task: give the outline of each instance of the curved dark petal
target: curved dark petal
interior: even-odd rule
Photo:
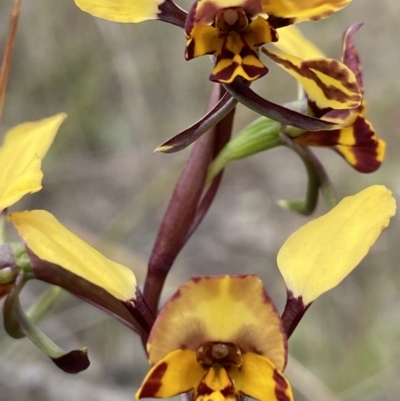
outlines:
[[[353,42],[353,36],[363,25],[363,23],[355,23],[348,28],[344,35],[343,42],[343,55],[342,59],[344,64],[351,70],[353,71],[356,77],[359,88],[361,94],[364,95],[364,91],[360,58],[357,50]]]
[[[193,125],[162,144],[154,152],[173,153],[182,150],[191,144],[211,128],[228,115],[231,110],[233,110],[237,103],[237,100],[227,93],[225,93],[218,103],[203,117]]]
[[[335,124],[302,114],[266,100],[249,88],[248,83],[239,77],[230,84],[225,84],[224,86],[228,93],[230,94],[241,103],[259,114],[277,121],[283,124],[294,126],[309,131],[332,130],[342,127]]]
[[[184,28],[187,15],[188,14],[171,0],[165,0],[159,7],[160,12],[158,15],[158,19],[164,21],[180,27]]]

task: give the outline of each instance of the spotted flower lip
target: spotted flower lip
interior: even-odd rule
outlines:
[[[294,139],[299,145],[308,146],[327,147],[332,149],[342,157],[355,169],[360,172],[369,173],[376,171],[380,166],[384,158],[386,145],[384,141],[378,137],[371,123],[365,118],[366,110],[366,102],[364,101],[357,107],[341,109],[335,109],[335,107],[324,107],[319,103],[311,88],[301,81],[307,98],[308,105],[314,116],[329,121],[341,124],[342,128],[328,131],[324,130],[311,132],[307,131]],[[293,25],[282,29],[280,41],[275,45],[280,49],[291,52],[300,57],[306,57],[310,59],[309,63],[326,63],[323,53],[304,37]],[[353,42],[353,36],[363,24],[357,23],[349,27],[344,34],[342,62],[353,72],[359,92],[363,95],[364,91],[360,59]],[[278,65],[286,69],[285,62],[278,59]]]
[[[156,320],[149,337],[147,348],[150,362],[153,366],[136,395],[137,399],[149,397],[162,398],[173,396],[185,392],[192,392],[197,400],[209,399],[214,400],[237,399],[237,395],[250,396],[261,401],[276,400],[292,400],[290,385],[282,374],[287,359],[287,341],[282,323],[276,309],[265,290],[260,279],[252,275],[244,276],[219,276],[194,278],[179,288],[162,309]]]
[[[236,77],[240,76],[248,81],[253,81],[265,75],[269,71],[258,57],[258,50],[262,45],[279,41],[278,28],[298,22],[322,19],[347,5],[351,1],[327,1],[322,4],[318,1],[268,0],[196,0],[189,11],[185,25],[185,32],[188,39],[186,50],[186,59],[190,59],[207,54],[215,55],[215,67],[210,77],[212,81],[223,83],[232,83]]]

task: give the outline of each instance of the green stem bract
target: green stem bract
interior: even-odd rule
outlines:
[[[12,250],[14,254],[16,262],[16,265],[25,272],[29,274],[31,276],[28,278],[34,278],[34,275],[29,256],[27,253],[25,246],[21,243],[17,242],[12,242],[11,245]]]
[[[226,145],[210,165],[206,181],[208,183],[231,162],[235,160],[239,160],[281,145],[283,144],[279,134],[280,134],[281,124],[268,118],[262,117],[256,120],[244,129]]]
[[[309,215],[315,210],[318,199],[318,192],[320,187],[325,201],[329,209],[332,209],[338,203],[328,176],[322,165],[309,148],[298,145],[290,138],[288,136],[282,135],[282,139],[286,145],[296,153],[301,159],[306,169],[308,177],[307,193],[305,199],[289,201],[284,200],[280,201],[281,207],[299,212],[305,215]]]

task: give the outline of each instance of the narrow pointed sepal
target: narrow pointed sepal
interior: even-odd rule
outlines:
[[[323,58],[306,60],[278,51],[268,50],[264,48],[261,50],[276,63],[295,78],[296,78],[303,87],[309,100],[314,103],[320,109],[330,108],[337,109],[346,109],[359,107],[362,101],[362,96],[359,90],[355,74],[347,67],[336,60]]]
[[[303,304],[307,306],[323,293],[338,285],[361,261],[366,255],[381,233],[388,225],[391,217],[395,214],[396,203],[390,191],[384,186],[376,185],[368,188],[353,196],[346,197],[328,213],[306,224],[291,235],[281,248],[277,258],[278,266],[285,280],[288,290],[292,292],[294,298],[302,297]]]
[[[224,86],[227,91],[228,92],[241,103],[257,113],[286,125],[294,126],[307,131],[333,130],[342,128],[342,126],[316,118],[305,115],[271,102],[263,98],[250,89],[245,81],[238,76],[232,83]]]
[[[344,35],[343,42],[343,51],[342,62],[355,74],[359,90],[363,96],[364,93],[364,88],[363,84],[361,64],[359,55],[357,50],[353,42],[353,36],[363,25],[363,23],[357,23],[350,26]]]
[[[218,103],[202,118],[190,127],[173,137],[156,148],[154,152],[173,153],[184,149],[195,141],[209,130],[232,111],[235,107],[238,101],[226,92]]]

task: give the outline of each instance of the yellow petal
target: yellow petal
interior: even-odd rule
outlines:
[[[34,122],[27,122],[19,125],[10,130],[6,135],[3,146],[0,149],[0,164],[1,168],[0,181],[0,211],[14,204],[26,194],[37,192],[42,188],[41,183],[43,175],[41,169],[41,161],[47,152],[54,139],[59,127],[66,117],[66,114],[61,113],[54,116]]]
[[[224,41],[219,35],[219,30],[209,25],[204,24],[200,24],[195,26],[191,33],[191,36],[187,43],[185,57],[187,60],[208,54],[213,54],[221,49]]]
[[[336,60],[323,58],[308,60],[303,60],[297,57],[281,52],[269,50],[263,48],[262,51],[282,68],[298,80],[303,87],[309,99],[314,102],[317,107],[321,109],[328,108],[339,109],[345,109],[357,107],[361,104],[362,99],[354,73],[348,67]]]
[[[157,19],[157,16],[160,12],[159,6],[165,1],[163,0],[84,0],[74,0],[77,6],[84,11],[96,17],[112,21],[124,23],[135,23],[153,19]]]
[[[136,395],[137,400],[148,397],[155,398],[166,398],[195,389],[199,384],[205,372],[201,365],[196,362],[196,353],[188,350],[175,350],[167,355],[164,359],[160,360],[148,373]]]
[[[283,375],[276,368],[269,359],[257,354],[251,352],[242,355],[243,361],[241,369],[232,369],[228,372],[235,384],[235,390],[246,396],[262,401],[292,401],[293,397],[290,385]]]
[[[252,275],[245,276],[219,276],[194,278],[178,289],[161,311],[151,331],[148,344],[149,360],[153,365],[163,358],[169,353],[177,349],[187,349],[195,351],[204,343],[216,341],[235,343],[244,352],[256,350],[261,354],[268,357],[280,370],[284,368],[286,360],[286,338],[279,315],[267,294],[260,279]]]
[[[336,207],[326,214],[310,222],[291,235],[281,248],[278,254],[278,265],[288,288],[296,298],[302,297],[304,305],[308,305],[320,295],[339,284],[361,261],[366,255],[384,228],[388,226],[390,218],[395,214],[396,205],[390,191],[384,186],[374,185],[353,196],[344,198]]]
[[[327,0],[325,1],[317,0],[262,0],[263,7],[263,11],[269,15],[277,17],[292,19],[296,22],[300,22],[304,21],[313,20],[313,21],[326,18],[335,12],[343,8],[349,4],[352,0]]]
[[[61,225],[53,215],[43,210],[35,210],[9,214],[8,218],[14,225],[18,232],[32,252],[41,259],[60,266],[66,270],[104,289],[116,298],[123,301],[136,298],[136,280],[134,274],[129,268],[109,260]]]
[[[324,54],[311,42],[305,38],[299,29],[295,25],[292,25],[279,29],[279,40],[273,43],[278,49],[284,52],[302,59],[306,59],[325,58]]]

